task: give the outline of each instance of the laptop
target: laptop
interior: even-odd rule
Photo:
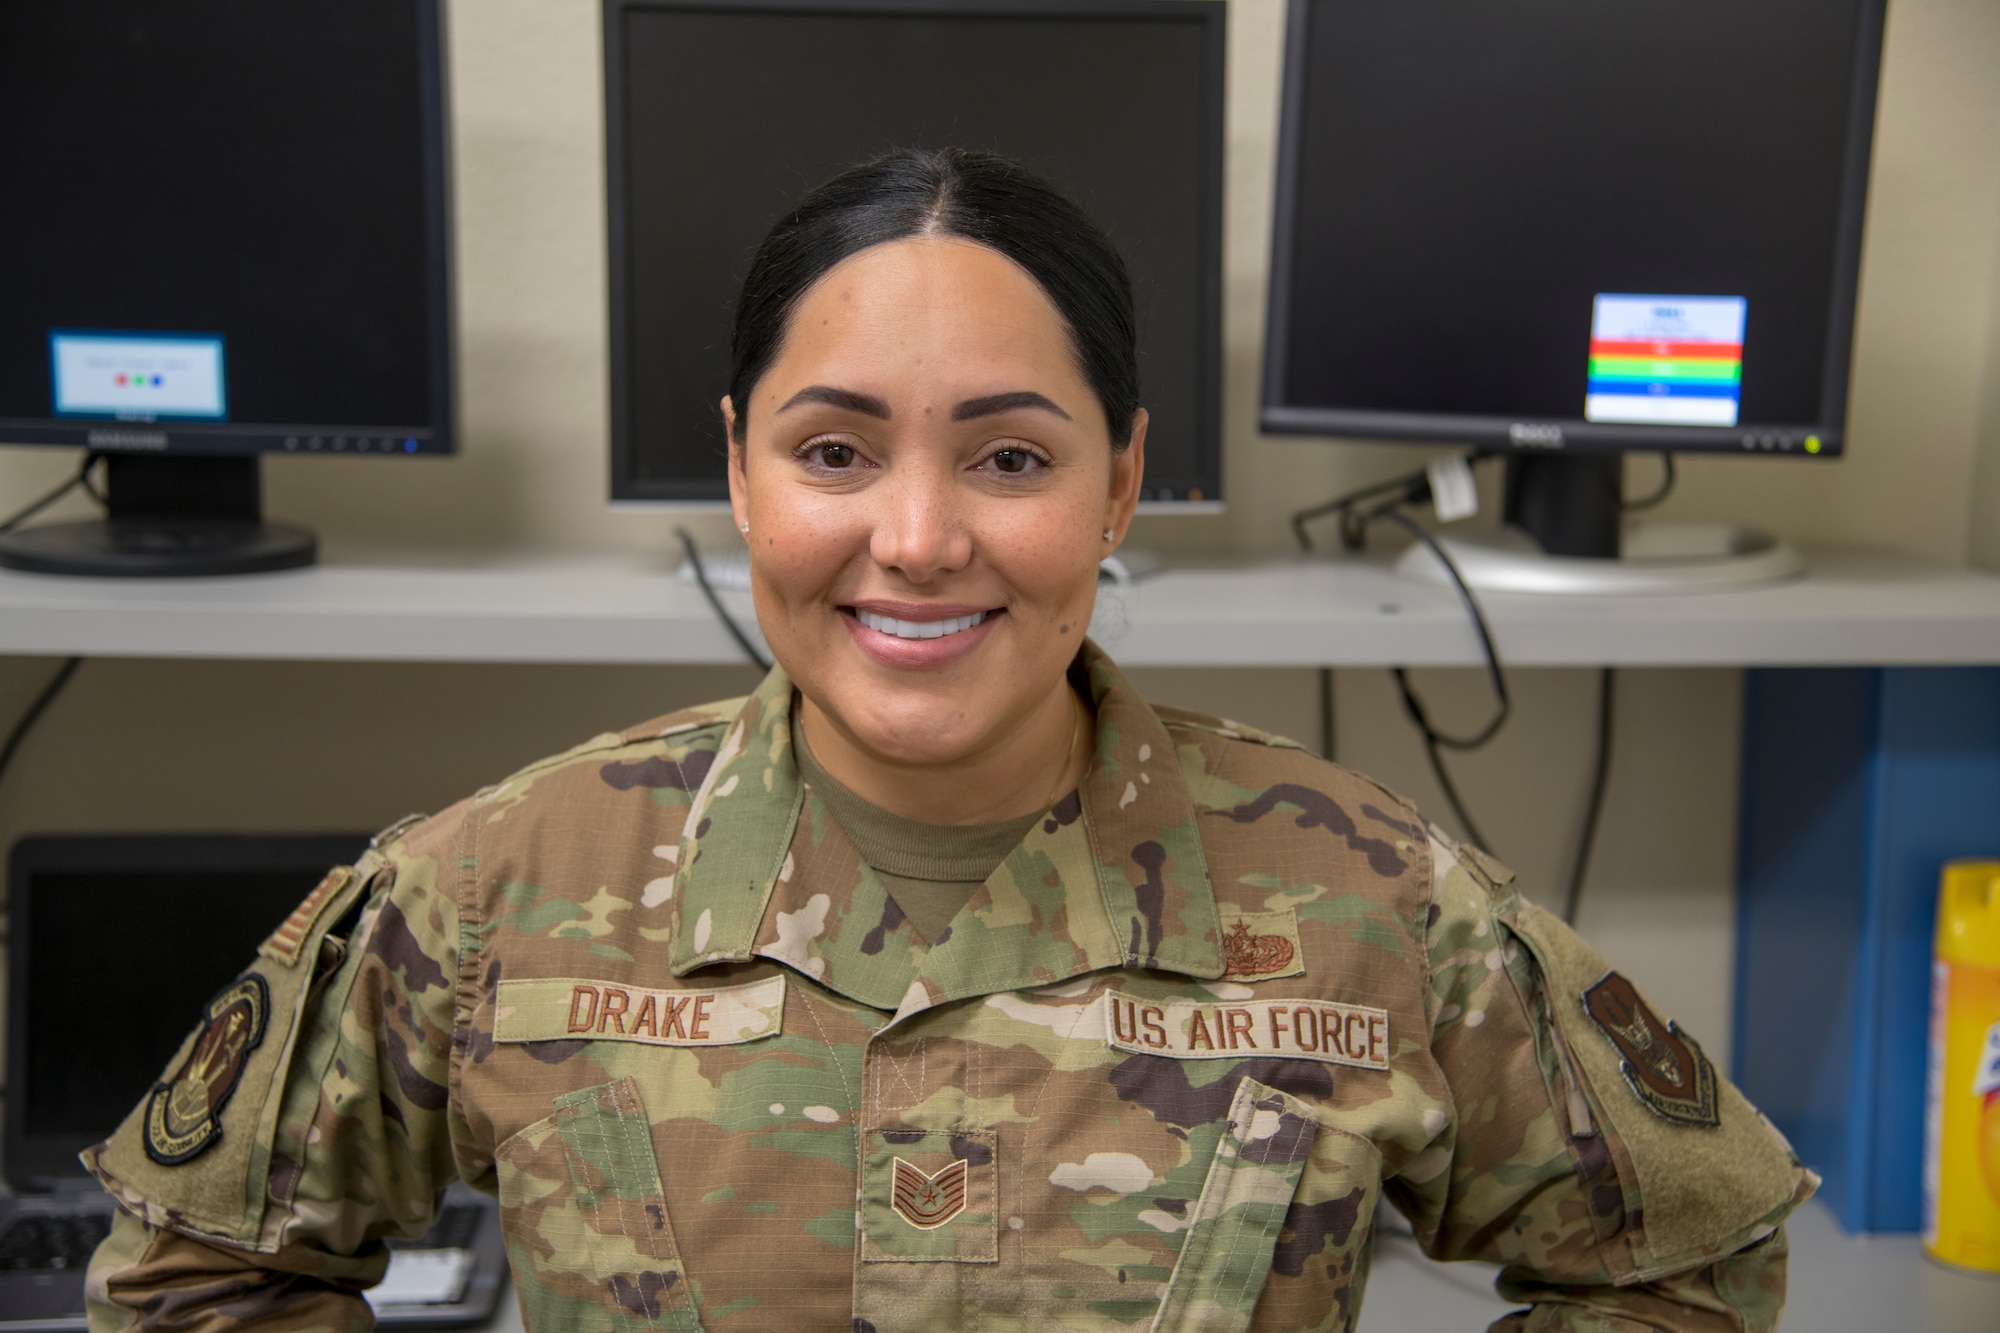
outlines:
[[[115,1206],[78,1162],[77,1153],[109,1135],[159,1078],[208,998],[237,975],[263,940],[334,864],[352,863],[368,845],[365,836],[92,835],[23,837],[13,848],[8,867],[8,978],[4,1174],[11,1197],[0,1197],[0,1331],[84,1329],[83,1281],[90,1253],[109,1230]],[[415,1241],[392,1240],[390,1273],[369,1296],[380,1325],[459,1326],[487,1321],[500,1297],[506,1266],[496,1205],[456,1182],[432,1231]]]

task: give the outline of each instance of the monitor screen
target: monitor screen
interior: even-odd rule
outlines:
[[[0,442],[215,454],[267,451],[405,453],[450,451],[449,299],[440,36],[436,0],[69,0],[0,6],[0,175],[7,201],[0,265]]]
[[[1289,36],[1263,419],[1266,429],[1534,449],[1696,449],[1831,454],[1840,452],[1882,9],[1872,0],[1294,0]]]
[[[997,151],[1019,159],[1067,189],[1104,225],[1126,259],[1136,286],[1143,402],[1150,412],[1144,497],[1148,502],[1213,503],[1220,498],[1220,277],[1224,6],[1187,0],[932,0],[911,4],[610,1],[606,21],[611,257],[613,498],[625,500],[724,500],[725,436],[717,404],[728,388],[731,308],[752,250],[786,203],[839,170],[895,147],[960,147]]]
[[[359,837],[69,837],[25,839],[15,852],[11,921],[12,998],[9,1115],[9,1146],[75,1150],[110,1134],[160,1077],[182,1041],[198,1023],[205,1003],[249,964],[260,945],[334,864],[350,862],[367,846]],[[9,1160],[10,1179],[21,1164]]]

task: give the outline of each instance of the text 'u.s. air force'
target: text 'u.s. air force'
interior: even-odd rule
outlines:
[[[1300,1058],[1373,1069],[1389,1068],[1389,1019],[1386,1010],[1310,999],[1265,999],[1208,1003],[1184,1000],[1147,1000],[1112,991],[1102,1000],[1108,1009],[1104,1035],[1111,1046],[1124,1051],[1186,1059]]]

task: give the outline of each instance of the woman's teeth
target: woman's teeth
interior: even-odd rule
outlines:
[[[982,624],[988,613],[983,611],[960,617],[933,621],[900,620],[856,608],[855,617],[865,626],[878,632],[905,639],[931,639],[949,636]]]

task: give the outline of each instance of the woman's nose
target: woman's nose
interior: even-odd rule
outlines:
[[[882,505],[876,514],[870,554],[878,565],[898,570],[911,581],[921,583],[966,567],[972,555],[972,536],[961,507],[955,500],[949,479],[922,474],[906,475],[876,489]]]

